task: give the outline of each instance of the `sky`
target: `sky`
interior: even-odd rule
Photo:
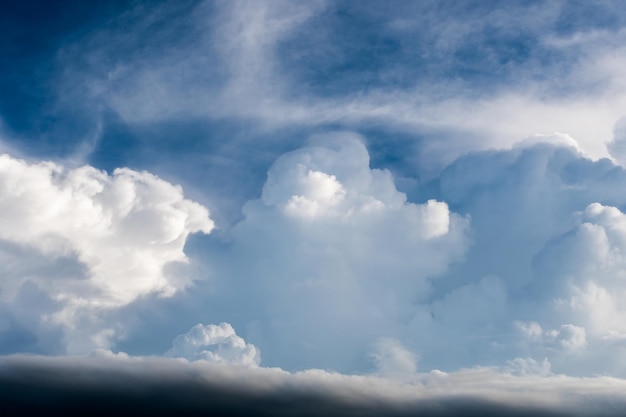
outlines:
[[[31,407],[67,407],[66,399],[82,395],[117,398],[110,405],[150,402],[128,384],[131,380],[162,396],[164,409],[206,410],[209,397],[234,415],[262,410],[267,415],[306,415],[312,404],[342,414],[429,415],[526,413],[614,415],[626,402],[626,217],[626,10],[619,1],[337,1],[333,0],[5,1],[0,10],[0,386],[10,387],[3,400],[38,397]],[[188,402],[174,400],[182,385],[192,390]],[[75,392],[88,374],[93,393]]]

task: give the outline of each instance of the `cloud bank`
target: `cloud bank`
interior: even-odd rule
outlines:
[[[8,356],[0,360],[0,408],[4,415],[15,415],[19,412],[86,412],[102,415],[170,414],[235,416],[254,415],[311,416],[325,414],[340,416],[348,415],[381,416],[489,416],[493,415],[586,416],[620,416],[626,401],[623,381],[606,377],[576,378],[563,376],[541,377],[519,377],[489,369],[469,369],[450,374],[433,371],[408,384],[374,376],[347,376],[318,370],[290,373],[278,369],[235,367],[231,365],[201,361],[196,362],[150,357],[129,357],[121,354],[115,355],[103,351],[90,357],[60,357]]]
[[[152,352],[171,356],[259,366],[261,350],[265,365],[295,369],[322,368],[345,372],[359,370],[409,379],[415,368],[453,370],[470,365],[510,367],[520,374],[548,375],[552,373],[624,375],[626,368],[620,344],[625,333],[619,300],[622,293],[624,199],[617,191],[626,180],[623,169],[608,160],[591,161],[569,141],[550,145],[534,138],[508,150],[475,152],[459,158],[434,179],[415,186],[408,195],[398,190],[391,172],[373,167],[363,137],[346,132],[313,136],[303,148],[282,155],[269,169],[260,197],[243,206],[243,219],[233,228],[192,245],[193,262],[201,265],[202,275],[194,275],[184,248],[190,234],[214,228],[206,208],[183,197],[182,190],[148,173],[121,169],[110,175],[89,166],[70,170],[51,163],[30,163],[4,155],[3,205],[7,214],[2,234],[5,275],[2,292],[6,351],[24,346],[44,352],[85,352],[95,347],[111,348],[163,329],[161,321],[142,318],[164,297],[174,296],[171,306],[188,305],[186,312],[170,309],[181,325],[168,325],[163,337],[168,344],[155,345]],[[221,325],[192,325],[201,321]]]

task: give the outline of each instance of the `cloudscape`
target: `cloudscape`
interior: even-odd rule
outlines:
[[[7,1],[0,8],[0,409],[3,415],[56,411],[110,414],[270,416],[626,415],[626,79],[626,7],[619,1],[337,1],[333,0]]]

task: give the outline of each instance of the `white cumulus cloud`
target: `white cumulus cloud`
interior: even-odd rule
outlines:
[[[309,146],[286,154],[277,159],[269,171],[260,199],[249,201],[243,208],[245,219],[233,228],[222,251],[208,256],[216,277],[220,277],[222,290],[245,303],[250,322],[254,319],[255,343],[269,353],[263,357],[271,363],[277,359],[293,361],[309,358],[330,367],[351,366],[344,359],[367,361],[367,351],[358,351],[383,336],[394,337],[399,323],[410,319],[420,301],[429,297],[430,282],[447,269],[451,263],[461,260],[468,243],[465,233],[469,220],[452,212],[445,202],[433,200],[418,204],[408,202],[405,194],[397,191],[390,171],[370,168],[368,150],[357,135],[336,133],[312,138]],[[379,334],[381,328],[388,328],[388,334]]]
[[[207,325],[198,324],[191,329],[188,333],[178,336],[173,342],[173,347],[164,354],[168,357],[181,357],[192,361],[199,360],[205,360],[211,362],[222,362],[245,366],[258,366],[260,363],[260,351],[252,344],[246,343],[244,339],[238,336],[230,324],[222,322],[218,325],[211,324]]]
[[[171,295],[188,284],[189,278],[168,269],[171,265],[189,262],[183,250],[189,233],[212,231],[213,223],[206,208],[183,197],[182,189],[146,172],[139,172],[125,168],[115,170],[111,175],[89,166],[71,169],[49,162],[29,162],[0,154],[0,255],[3,260],[0,300],[8,304],[22,304],[26,288],[34,288],[50,300],[48,305],[31,301],[30,313],[46,323],[64,326],[72,349],[81,350],[83,345],[104,345],[114,331],[110,329],[99,329],[90,317],[92,329],[76,339],[70,335],[86,318],[86,312],[101,309],[118,308],[148,294]],[[78,341],[85,338],[91,341]]]

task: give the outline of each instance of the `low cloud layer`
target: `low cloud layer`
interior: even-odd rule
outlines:
[[[183,360],[148,357],[133,357],[101,351],[87,357],[59,357],[9,356],[0,359],[0,408],[5,416],[28,412],[80,412],[92,415],[167,415],[171,414],[237,416],[255,415],[272,416],[315,416],[322,415],[345,416],[496,416],[500,415],[523,416],[620,416],[626,403],[624,381],[605,377],[577,378],[563,376],[543,377],[520,377],[486,368],[469,369],[449,374],[437,371],[422,375],[414,381],[405,383],[375,376],[349,376],[317,370],[290,373],[277,369],[258,368],[254,369],[204,361],[190,362]]]

